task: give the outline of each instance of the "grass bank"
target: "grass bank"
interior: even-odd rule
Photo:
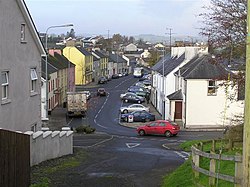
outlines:
[[[191,162],[191,158],[189,158],[189,159],[172,173],[164,177],[162,187],[196,187],[197,182],[198,183],[204,186],[208,186],[209,180],[209,179],[206,175],[200,174],[200,175],[199,179],[195,179],[194,176],[192,169]],[[235,169],[234,162],[228,161],[221,161],[216,163],[216,172],[233,176],[234,174]],[[183,150],[187,151],[191,151],[191,146],[200,142],[202,142],[199,140],[197,141],[190,141],[182,143],[180,146]],[[238,153],[242,154],[242,148],[236,148],[230,151],[222,149],[222,154],[230,155],[234,155]],[[200,158],[200,167],[209,170],[209,168],[210,160],[206,158],[202,158],[201,160]],[[219,180],[215,182],[218,183],[218,187],[233,187],[234,185],[235,184],[221,180]],[[211,148],[211,144],[209,142],[208,144],[204,144],[203,150],[208,152]],[[224,143],[222,142],[217,144],[217,147],[223,147]],[[218,149],[217,152],[219,151]]]
[[[77,149],[73,151],[76,152],[72,155],[62,157],[62,158],[51,160],[46,161],[42,163],[37,166],[33,166],[31,170],[32,170],[31,175],[31,186],[29,187],[49,187],[53,178],[55,177],[54,174],[57,173],[57,174],[68,169],[71,169],[77,167],[83,162],[87,159],[87,153],[83,150],[77,150]],[[56,178],[65,177],[63,176],[57,175]]]

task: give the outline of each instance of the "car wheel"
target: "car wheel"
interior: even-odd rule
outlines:
[[[139,133],[140,136],[144,136],[145,135],[145,131],[144,130],[140,130]]]
[[[165,134],[166,137],[171,137],[172,133],[170,131],[166,131]]]
[[[128,113],[128,110],[124,110],[123,113]]]
[[[127,103],[128,101],[126,98],[124,102]]]

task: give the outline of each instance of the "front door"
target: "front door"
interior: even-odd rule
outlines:
[[[177,120],[181,120],[182,118],[182,101],[176,101],[175,104],[175,115],[174,119]]]

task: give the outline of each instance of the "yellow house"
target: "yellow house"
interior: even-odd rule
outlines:
[[[93,66],[93,58],[92,54],[82,47],[68,46],[63,49],[63,55],[68,58],[71,62],[75,64],[75,84],[78,85],[84,85],[89,83],[92,82]]]

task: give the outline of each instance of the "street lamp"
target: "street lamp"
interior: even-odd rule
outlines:
[[[50,29],[54,28],[69,27],[73,26],[73,24],[65,24],[63,25],[57,25],[48,27],[46,31],[45,38],[45,48],[47,53],[45,57],[46,63],[45,67],[46,81],[46,118],[48,118],[48,45],[47,47],[48,34],[47,34],[49,30]]]

